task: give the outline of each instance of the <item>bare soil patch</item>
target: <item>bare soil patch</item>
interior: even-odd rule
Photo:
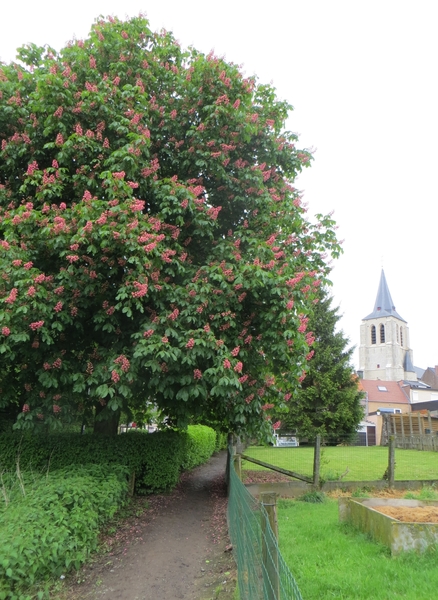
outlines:
[[[373,506],[373,509],[384,514],[400,521],[407,522],[434,523],[438,523],[438,507],[406,507],[384,506]]]
[[[227,531],[226,510],[227,504],[225,478],[226,452],[221,452],[211,458],[209,462],[183,475],[177,488],[170,494],[133,499],[127,516],[108,526],[102,537],[102,552],[80,570],[68,576],[63,590],[55,597],[60,600],[229,600],[233,598],[236,579],[236,572]]]
[[[291,478],[284,474],[272,471],[250,470],[242,470],[242,479],[244,484],[259,483],[272,483],[287,482],[291,481]]]

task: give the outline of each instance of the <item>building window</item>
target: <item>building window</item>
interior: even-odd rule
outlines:
[[[399,330],[397,325],[396,327],[396,333],[397,343],[399,343]]]
[[[403,345],[403,330],[401,325],[400,327],[400,343],[402,347]]]
[[[383,324],[381,324],[380,327],[380,343],[385,343],[385,329]]]
[[[376,327],[373,325],[371,328],[371,344],[376,344]]]

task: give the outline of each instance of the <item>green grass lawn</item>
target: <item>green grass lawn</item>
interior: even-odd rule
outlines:
[[[328,499],[325,503],[319,504],[289,500],[280,500],[278,504],[279,542],[281,552],[297,582],[304,600],[430,600],[438,597],[438,553],[436,547],[424,554],[406,553],[396,557],[391,557],[389,550],[384,546],[371,541],[367,536],[357,531],[347,524],[339,523],[337,504],[336,500]]]
[[[369,481],[382,479],[388,463],[388,448],[380,446],[362,447],[352,446],[323,447],[321,459],[321,478],[328,480],[337,480],[343,474],[342,481]],[[261,461],[306,475],[312,476],[314,451],[313,447],[285,448],[257,446],[247,448],[244,453]],[[395,470],[395,480],[429,480],[438,479],[438,453],[421,451],[396,449],[395,454],[396,465]],[[246,470],[264,470],[264,468],[247,461],[242,461],[242,467]]]

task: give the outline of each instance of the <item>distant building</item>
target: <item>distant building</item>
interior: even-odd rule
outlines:
[[[397,312],[391,297],[383,269],[382,269],[379,287],[373,311],[362,320],[360,332],[359,362],[360,366],[359,371],[360,377],[367,380],[398,381],[402,380],[417,381],[417,374],[414,368],[412,352],[409,346],[409,329],[407,323]]]
[[[361,380],[360,384],[365,393],[364,406],[366,418],[376,423],[383,414],[398,414],[416,411],[438,411],[438,366],[424,370],[413,366],[413,352],[410,347],[408,323],[397,313],[382,269],[376,300],[373,311],[363,319],[360,329],[359,368],[358,374]]]

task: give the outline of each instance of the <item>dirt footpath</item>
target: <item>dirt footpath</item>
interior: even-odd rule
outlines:
[[[87,599],[92,600],[211,600],[232,600],[235,583],[235,570],[226,529],[226,499],[225,476],[226,452],[222,452],[211,458],[209,462],[184,475],[176,490],[169,495],[135,499],[130,517],[118,523],[114,531],[109,530],[103,540],[107,552],[79,571],[68,578],[66,592],[58,597],[67,600]]]

